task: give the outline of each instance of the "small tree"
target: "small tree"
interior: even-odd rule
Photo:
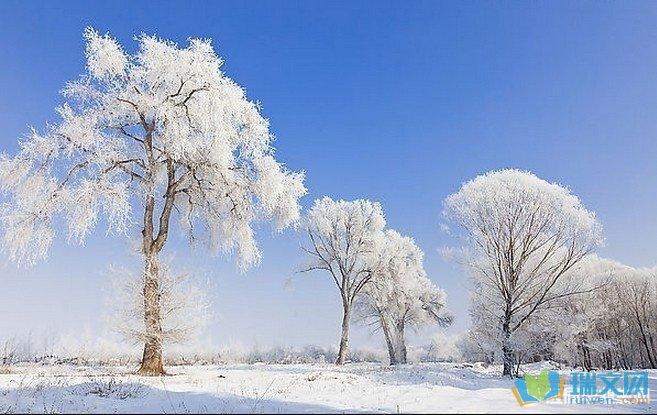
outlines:
[[[222,61],[215,53],[209,40],[191,39],[186,49],[153,36],[140,35],[138,52],[129,56],[113,38],[90,29],[85,30],[87,73],[63,89],[67,102],[57,109],[63,120],[43,134],[33,131],[31,136],[20,143],[20,151],[14,158],[3,155],[0,159],[0,183],[11,199],[2,212],[4,245],[11,258],[19,262],[30,262],[46,256],[55,232],[53,222],[58,215],[67,219],[69,239],[83,241],[102,216],[112,232],[128,233],[135,218],[141,226],[141,252],[144,259],[144,309],[145,341],[140,375],[163,375],[159,255],[167,242],[172,216],[177,213],[181,224],[192,240],[199,234],[205,235],[211,247],[237,252],[241,269],[254,264],[261,258],[251,226],[256,218],[273,219],[280,230],[299,220],[298,200],[305,192],[302,174],[288,171],[274,157],[269,122],[259,113],[259,106],[246,98],[244,90],[221,71]]]
[[[174,272],[166,262],[161,262],[157,296],[159,296],[162,333],[161,337],[163,344],[181,344],[191,341],[199,335],[210,320],[210,303],[208,299],[206,287],[194,280],[189,273]],[[144,297],[143,289],[145,276],[143,272],[136,273],[126,269],[114,268],[112,272],[114,277],[113,285],[109,300],[111,307],[110,321],[112,328],[126,340],[131,342],[144,343],[148,337],[144,323],[144,302],[148,301]]]
[[[326,197],[315,201],[306,218],[305,225],[311,245],[303,250],[310,256],[310,262],[302,271],[322,270],[330,274],[340,293],[343,313],[340,344],[336,365],[344,364],[348,350],[349,326],[354,300],[374,277],[378,251],[382,239],[385,219],[380,205],[366,200],[346,201],[336,201]]]
[[[502,170],[484,174],[463,185],[460,190],[445,200],[445,215],[456,222],[465,232],[471,250],[465,260],[475,279],[475,292],[479,305],[486,306],[476,312],[488,312],[501,336],[500,342],[505,375],[514,375],[515,360],[511,336],[526,324],[536,312],[565,297],[590,290],[586,280],[568,277],[568,272],[602,243],[601,228],[593,213],[584,208],[579,199],[562,186],[546,182],[527,172],[515,170]]]
[[[359,317],[377,330],[381,330],[385,339],[391,365],[407,363],[405,332],[407,327],[415,328],[432,323],[445,327],[451,323],[452,317],[444,312],[446,297],[444,291],[434,285],[427,277],[423,265],[424,254],[412,238],[405,237],[393,230],[387,230],[379,251],[375,278],[364,289],[364,295],[360,296],[358,303]]]

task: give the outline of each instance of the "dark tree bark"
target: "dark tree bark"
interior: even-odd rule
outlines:
[[[513,377],[515,374],[514,354],[510,344],[511,329],[510,324],[510,313],[506,312],[504,320],[502,325],[503,341],[502,347],[503,369],[503,376]]]

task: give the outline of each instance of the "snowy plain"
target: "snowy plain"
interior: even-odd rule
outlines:
[[[255,364],[169,367],[167,377],[141,377],[133,375],[134,367],[98,367],[63,365],[34,365],[14,366],[6,373],[0,374],[0,413],[59,413],[63,412],[146,413],[341,413],[346,412],[383,413],[435,412],[534,413],[620,412],[655,413],[657,409],[654,397],[649,405],[601,406],[544,403],[529,407],[520,407],[511,393],[512,381],[499,377],[499,368],[445,363],[429,363],[393,367],[370,363],[357,363],[339,367],[328,364],[283,365]],[[657,384],[657,370],[650,373],[650,388],[654,391]]]

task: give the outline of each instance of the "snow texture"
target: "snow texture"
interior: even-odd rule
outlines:
[[[614,412],[654,413],[657,408],[653,399],[649,405],[601,406],[544,403],[528,408],[519,406],[511,392],[512,380],[500,377],[501,366],[489,366],[447,363],[408,365],[393,368],[376,364],[359,363],[340,367],[329,365],[274,365],[180,366],[169,368],[170,376],[152,378],[130,375],[131,368],[119,367],[34,366],[13,368],[10,374],[0,375],[0,412],[191,413],[327,413],[352,412],[356,413],[429,412],[545,413]],[[650,371],[651,390],[657,386],[657,372]],[[539,371],[547,364],[541,364],[527,369]]]

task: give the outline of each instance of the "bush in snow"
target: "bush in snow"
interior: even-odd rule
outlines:
[[[103,398],[124,400],[143,397],[147,393],[143,384],[130,382],[126,382],[119,380],[115,377],[108,378],[91,378],[90,381],[75,387],[75,393],[81,395],[94,395]]]

